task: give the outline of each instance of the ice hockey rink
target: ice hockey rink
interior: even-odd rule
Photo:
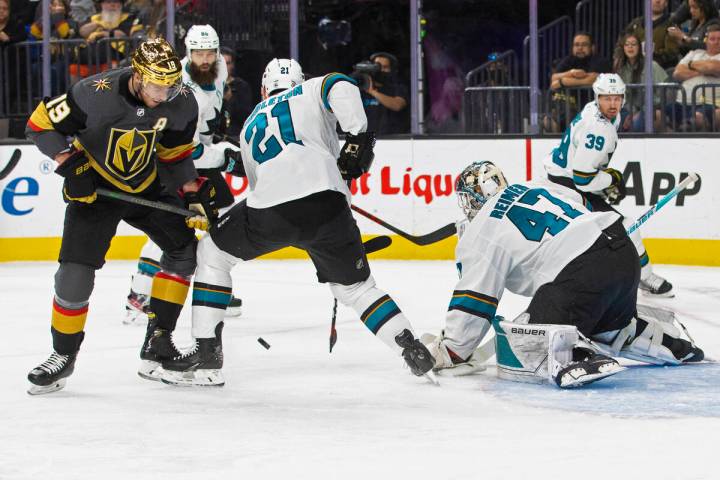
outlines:
[[[123,302],[135,264],[128,261],[111,261],[98,273],[86,329],[87,333],[74,373],[63,391],[33,398],[26,393],[26,373],[50,353],[49,318],[54,262],[0,263],[3,389],[0,398],[0,479],[192,479],[200,478],[327,479],[518,479],[522,478],[585,479],[720,479],[715,456],[720,438],[720,365],[706,364],[669,368],[635,366],[614,377],[582,389],[561,391],[553,386],[516,384],[496,379],[494,367],[472,377],[440,378],[441,388],[411,375],[388,349],[370,334],[350,310],[340,307],[338,314],[339,341],[331,355],[327,350],[332,298],[327,287],[317,284],[310,262],[266,260],[240,264],[234,271],[235,290],[245,303],[242,318],[226,320],[224,342],[226,387],[206,389],[178,388],[144,380],[136,375],[144,328],[122,325]],[[454,265],[448,261],[372,261],[377,284],[393,295],[419,332],[438,332],[456,277]],[[675,284],[678,297],[651,303],[674,309],[707,355],[720,357],[720,268],[661,266],[655,268]],[[498,313],[511,317],[521,311],[528,300],[506,293]],[[189,312],[186,308],[177,328],[176,344],[189,344]],[[260,336],[272,346],[268,351],[256,341]]]

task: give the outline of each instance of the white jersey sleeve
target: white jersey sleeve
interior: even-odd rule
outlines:
[[[240,136],[241,151],[250,189],[247,199],[248,206],[255,208],[264,208],[305,197],[314,193],[325,191],[336,191],[343,194],[350,200],[350,193],[337,168],[337,160],[340,150],[340,144],[336,131],[338,119],[342,119],[344,126],[358,132],[365,128],[366,122],[358,89],[351,78],[340,74],[330,74],[323,77],[315,78],[272,96],[258,104],[246,121]]]
[[[217,128],[222,119],[221,114],[224,90],[228,74],[224,57],[219,56],[217,62],[217,76],[212,85],[201,86],[193,81],[190,76],[187,57],[182,60],[183,74],[183,82],[192,90],[198,104],[198,124],[194,136],[196,146],[193,155],[195,167],[203,169],[218,168],[224,164],[224,148],[216,147],[212,141]]]
[[[456,248],[456,260],[461,277],[454,290],[446,318],[446,337],[453,339],[455,346],[470,333],[485,332],[483,319],[489,321],[494,317],[504,289],[525,296],[533,296],[541,286],[554,280],[562,269],[591,246],[601,234],[602,230],[619,220],[620,216],[614,212],[591,212],[577,201],[579,194],[559,185],[539,183],[518,183],[508,187],[488,200],[467,227]]]
[[[612,183],[612,177],[603,171],[607,166],[617,146],[617,129],[619,125],[619,118],[610,121],[601,114],[594,101],[587,104],[583,110],[571,123],[566,130],[559,145],[544,160],[544,165],[549,175],[570,178],[577,189],[581,191],[594,193],[602,191]]]

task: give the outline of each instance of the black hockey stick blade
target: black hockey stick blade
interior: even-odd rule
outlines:
[[[337,313],[337,300],[335,297],[334,302],[331,323],[331,328],[329,340],[329,352],[332,353],[333,348],[337,341],[336,319]]]
[[[439,229],[424,235],[415,236],[401,230],[359,207],[355,205],[351,205],[352,210],[353,210],[369,219],[415,244],[421,246],[423,246],[438,242],[447,238],[455,234],[457,230],[454,223],[447,224]]]
[[[379,251],[388,247],[392,244],[392,240],[389,236],[385,235],[380,235],[367,240],[368,241],[363,242],[363,246],[366,254],[370,254]]]
[[[6,178],[18,164],[21,157],[21,149],[16,148],[13,152],[8,163],[0,172],[0,180]]]
[[[188,217],[192,217],[198,215],[198,212],[162,202],[154,201],[116,191],[109,190],[104,188],[97,188],[96,193],[103,197],[119,200],[126,202],[153,208]]]

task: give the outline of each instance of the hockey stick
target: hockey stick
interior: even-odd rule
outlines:
[[[417,245],[423,246],[438,242],[455,234],[457,230],[455,224],[453,223],[448,224],[435,231],[422,235],[417,236],[409,234],[390,224],[370,213],[355,205],[351,205],[352,210],[369,219],[404,238]]]
[[[21,157],[21,149],[16,148],[13,152],[8,163],[0,172],[0,180],[6,178],[18,164]]]
[[[363,245],[366,255],[383,249],[391,245],[392,241],[390,237],[383,235],[374,237],[364,242]],[[333,311],[332,310],[331,327],[329,341],[329,352],[332,353],[333,348],[337,340],[336,322],[337,308],[337,298],[334,298]]]
[[[636,230],[666,204],[692,183],[700,180],[700,178],[695,172],[690,172],[688,176],[666,195],[662,198],[646,212],[641,216],[627,229],[627,233],[630,234]]]
[[[153,201],[123,193],[102,188],[97,188],[96,193],[103,197],[119,200],[134,204],[148,207],[173,213],[187,217],[192,217],[198,215],[198,212],[168,204],[163,202]]]
[[[241,148],[239,142],[226,135],[214,134],[213,137],[217,142],[225,141],[238,148]]]

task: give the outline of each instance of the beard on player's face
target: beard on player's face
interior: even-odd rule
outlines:
[[[190,78],[196,83],[200,85],[209,85],[213,83],[217,77],[217,62],[214,62],[204,69],[192,62],[189,62],[189,70]]]

